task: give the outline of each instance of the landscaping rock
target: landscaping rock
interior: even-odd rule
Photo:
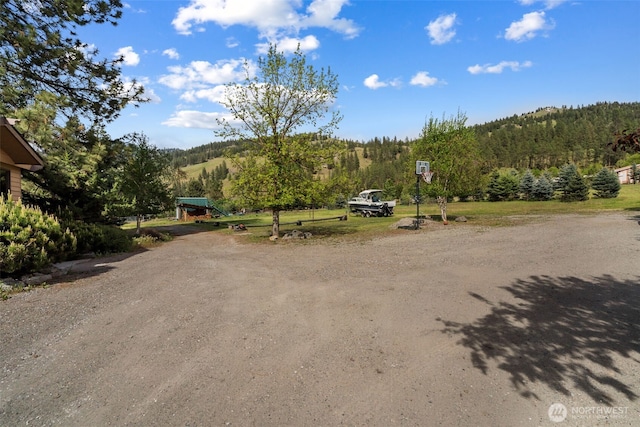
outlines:
[[[296,239],[308,239],[312,237],[312,233],[308,232],[302,232],[298,230],[294,230],[291,232],[287,233],[283,236],[283,240]]]
[[[415,230],[416,228],[415,223],[417,218],[408,217],[400,219],[397,223],[391,225],[390,228],[395,229],[400,229]],[[425,218],[419,218],[420,225],[433,221],[429,216]]]
[[[34,274],[36,275],[22,277],[21,280],[28,286],[33,286],[40,285],[48,281],[51,281],[53,277],[51,274]]]

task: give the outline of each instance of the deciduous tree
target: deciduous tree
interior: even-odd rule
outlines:
[[[342,116],[336,111],[331,111],[338,92],[338,78],[329,70],[318,70],[307,64],[306,58],[299,47],[290,59],[277,50],[277,46],[271,45],[266,56],[259,58],[256,76],[249,62],[245,63],[245,79],[243,84],[227,84],[222,105],[228,109],[233,117],[233,121],[222,119],[217,122],[222,127],[214,133],[221,138],[250,141],[248,154],[245,158],[235,157],[234,163],[238,170],[232,191],[249,205],[270,209],[272,213],[272,235],[277,237],[279,233],[279,211],[295,206],[306,205],[317,199],[320,186],[315,174],[341,150],[341,146],[330,139],[313,139],[314,134],[295,134],[305,126],[314,128],[315,134],[328,135],[336,128]],[[324,124],[320,124],[330,112],[329,118]]]
[[[466,126],[467,116],[459,111],[456,116],[444,117],[440,120],[431,116],[423,128],[421,137],[415,143],[413,152],[414,160],[424,160],[430,162],[430,168],[434,173],[431,184],[426,185],[428,194],[436,198],[440,209],[443,221],[447,224],[447,199],[463,194],[471,194],[475,192],[480,182],[480,169],[478,144],[473,130]]]

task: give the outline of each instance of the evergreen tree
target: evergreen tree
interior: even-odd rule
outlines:
[[[149,143],[145,135],[133,134],[128,137],[129,142],[127,148],[129,155],[123,169],[121,179],[118,186],[126,202],[124,206],[125,214],[136,214],[137,222],[136,234],[140,233],[141,218],[145,214],[157,214],[165,211],[171,202],[170,191],[167,184],[171,173],[169,156]]]
[[[547,177],[544,175],[534,182],[532,192],[532,196],[534,200],[546,201],[552,199],[554,194],[553,186]]]
[[[592,187],[595,191],[595,196],[599,198],[613,198],[617,197],[621,187],[617,174],[613,171],[603,167],[595,176],[592,183]]]
[[[491,175],[491,180],[487,189],[487,193],[490,201],[503,201],[512,200],[516,198],[519,188],[519,181],[517,176],[513,173],[500,174],[497,170]]]
[[[186,197],[205,197],[205,189],[203,183],[199,179],[191,178],[188,182],[186,188]]]
[[[535,178],[532,172],[528,169],[525,173],[520,181],[519,188],[520,193],[522,194],[525,200],[531,200],[532,198],[533,189],[535,182]]]
[[[562,192],[560,200],[569,202],[572,201],[583,201],[588,199],[589,189],[580,173],[574,164],[567,164],[561,170],[559,176],[559,184],[558,189]]]
[[[75,116],[63,120],[59,117],[56,96],[46,93],[40,93],[32,102],[30,107],[16,111],[14,117],[21,119],[15,125],[26,139],[31,141],[45,161],[44,168],[36,173],[26,172],[24,176],[26,183],[23,192],[23,198],[28,204],[39,206],[44,212],[53,213],[63,210],[68,210],[74,218],[89,222],[110,222],[116,219],[110,215],[110,205],[117,202],[119,197],[114,187],[126,158],[125,142],[118,140],[112,140],[106,132],[104,126],[96,124],[87,128],[80,118]]]
[[[554,182],[554,190],[559,191],[563,191],[568,185],[569,181],[571,177],[578,173],[575,164],[566,164],[559,170],[557,178]]]
[[[499,181],[500,175],[498,171],[494,171],[491,175],[490,181],[488,185],[487,191],[488,201],[498,201],[502,200],[502,192],[499,185]]]
[[[0,23],[0,116],[12,115],[15,110],[29,107],[38,94],[49,93],[58,98],[58,108],[69,116],[78,115],[91,122],[112,121],[129,102],[143,101],[141,85],[135,82],[127,83],[121,74],[122,57],[114,60],[99,60],[97,49],[79,39],[78,35],[84,26],[106,23],[116,25],[122,14],[122,2],[118,0],[91,0],[77,1],[41,0],[37,1],[5,0],[1,2]]]
[[[221,180],[215,179],[214,175],[210,174],[205,184],[205,195],[209,200],[216,201],[222,200],[224,197],[222,189],[223,189],[223,184]]]
[[[384,200],[392,200],[396,199],[396,196],[397,188],[393,181],[391,179],[387,179],[384,183],[383,188],[383,194]]]

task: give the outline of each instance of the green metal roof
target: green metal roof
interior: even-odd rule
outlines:
[[[205,197],[176,197],[176,204],[179,205],[181,204],[197,206],[205,208],[215,208],[214,204]]]
[[[218,207],[211,201],[205,197],[176,197],[176,206],[184,207],[188,210],[194,209],[199,207],[214,210],[221,214],[225,216],[231,215]]]

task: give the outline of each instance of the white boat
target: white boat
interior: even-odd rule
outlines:
[[[349,209],[354,213],[359,213],[366,217],[373,216],[389,216],[393,215],[393,210],[396,204],[395,200],[384,201],[382,198],[383,194],[383,190],[377,189],[369,189],[363,191],[356,197],[351,198],[348,202]]]

